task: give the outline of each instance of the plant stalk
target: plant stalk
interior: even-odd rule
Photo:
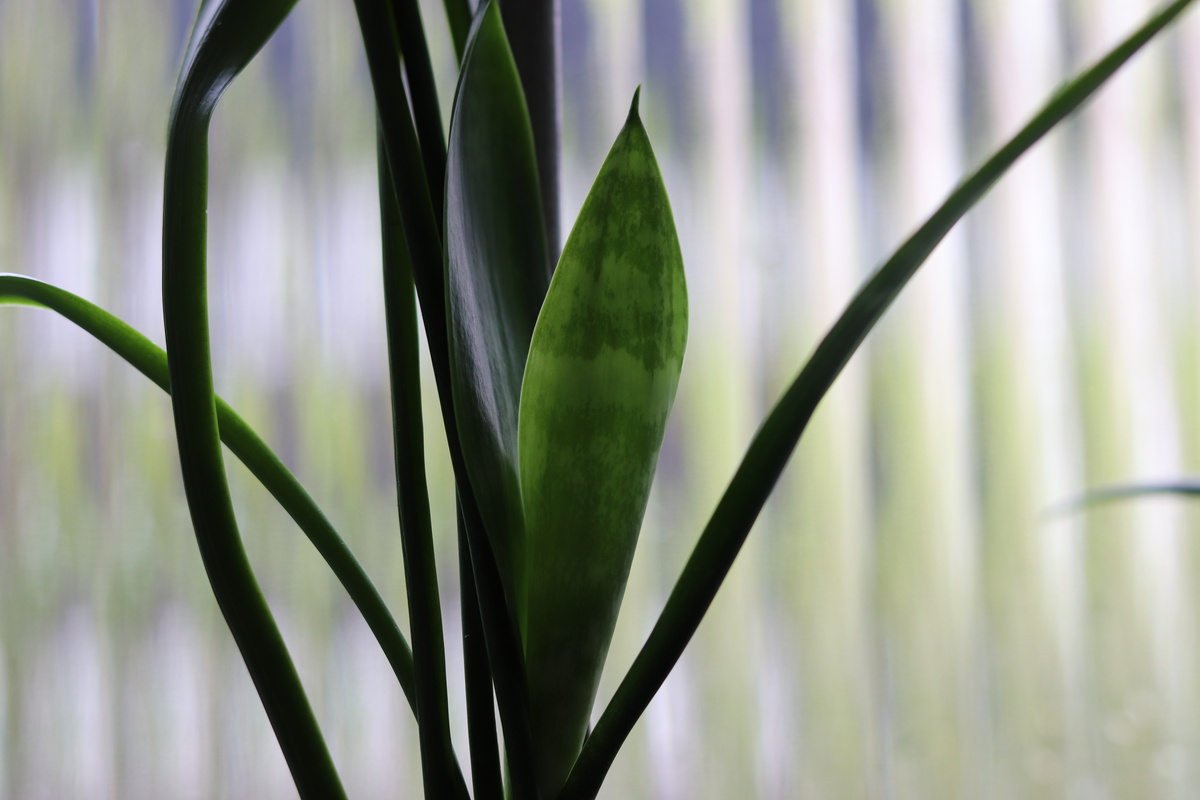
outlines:
[[[550,262],[547,268],[552,271],[557,263],[562,243],[559,213],[562,116],[561,111],[561,0],[499,0],[505,28],[520,77],[530,115],[537,158],[540,186]]]

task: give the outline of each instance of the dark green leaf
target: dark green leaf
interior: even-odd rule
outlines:
[[[523,527],[517,457],[517,428],[521,381],[533,327],[550,278],[532,138],[520,84],[496,6],[488,3],[478,14],[465,54],[450,127],[447,175],[446,235],[448,336],[454,410],[466,469],[511,607],[513,602],[514,565],[519,558]]]
[[[558,81],[559,65],[561,61],[561,35],[559,29],[561,0],[501,0],[500,7],[528,108],[536,152],[542,204],[551,261],[557,261],[560,240],[559,207],[560,161],[562,125],[559,107],[561,91]]]
[[[551,798],[563,784],[581,746],[628,575],[668,417],[678,383],[687,335],[687,300],[682,258],[669,202],[651,146],[638,115],[636,94],[629,117],[599,172],[569,236],[537,322],[525,373],[520,412],[520,471],[526,519],[526,554],[520,606],[530,697],[530,712],[540,789]]]
[[[549,272],[528,117],[502,25],[494,3],[484,2],[477,13],[466,48],[450,126],[446,195],[446,300],[449,376],[454,411],[446,421],[488,654],[504,736],[509,778],[515,797],[536,798],[524,669],[514,609],[513,562],[523,531],[517,468],[516,434],[521,373]]]
[[[462,639],[469,744],[474,800],[504,800],[504,790],[499,749],[496,734],[493,686],[485,642],[485,636],[463,514],[460,508],[457,514],[459,560],[461,584],[461,605]]]
[[[438,221],[441,209],[435,211],[422,151],[418,139],[401,70],[400,53],[393,16],[386,0],[354,0],[367,58],[379,127],[382,133],[387,159],[426,330],[430,354],[445,416],[451,407],[448,392],[448,357],[446,351],[444,280],[442,242]]]
[[[457,60],[461,63],[471,23],[471,12],[468,0],[444,0],[443,3]]]
[[[408,645],[380,595],[361,566],[328,519],[296,478],[245,421],[218,396],[216,402],[219,430],[222,441],[283,507],[306,535],[330,567],[364,617],[388,659],[409,702],[415,711],[415,703],[412,656]],[[52,310],[78,325],[169,394],[170,387],[166,353],[135,329],[91,303],[67,291],[25,276],[0,273],[0,304],[21,304]]]
[[[190,39],[174,98],[168,134],[163,213],[163,308],[175,424],[183,481],[196,538],[212,589],[257,689],[301,797],[323,800],[344,797],[342,786],[285,645],[255,579],[241,543],[224,470],[213,386],[208,330],[206,255],[207,176],[207,134],[212,111],[226,88],[287,16],[295,0],[205,0]]]

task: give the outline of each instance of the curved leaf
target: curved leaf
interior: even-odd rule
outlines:
[[[647,641],[591,733],[558,799],[594,798],[621,745],[670,672],[702,620],[819,402],[881,316],[947,233],[1027,150],[1083,103],[1127,61],[1193,1],[1176,0],[1160,10],[1101,59],[1059,88],[1031,120],[957,187],[925,223],[897,249],[857,293],[759,429],[739,467],[706,526]]]
[[[174,97],[168,133],[163,212],[163,307],[174,416],[182,476],[196,539],[214,595],[251,675],[301,797],[328,800],[346,795],[284,642],[258,586],[242,545],[224,471],[213,388],[207,310],[206,240],[207,188],[207,134],[212,111],[226,88],[287,16],[296,0],[205,0],[193,30]]]
[[[217,396],[216,405],[221,440],[283,507],[306,535],[330,567],[364,617],[384,652],[412,708],[416,710],[412,655],[408,645],[382,598],[353,554],[311,496],[258,435],[226,402]],[[54,311],[83,329],[169,394],[170,386],[166,353],[138,331],[97,306],[65,290],[26,276],[0,273],[0,304],[25,305]]]
[[[521,548],[523,526],[517,460],[517,427],[521,380],[534,324],[550,277],[532,137],[524,98],[497,7],[491,2],[479,11],[464,58],[449,133],[446,196],[446,290],[451,381],[455,415],[466,469],[511,608],[514,602],[514,566]]]
[[[1200,481],[1184,479],[1156,483],[1134,484],[1122,484],[1095,488],[1087,491],[1081,495],[1059,503],[1045,512],[1047,517],[1079,511],[1094,506],[1123,500],[1165,496],[1192,497],[1200,496]]]
[[[540,789],[549,798],[561,787],[580,748],[625,587],[669,413],[675,397],[687,336],[687,296],[681,252],[666,191],[648,138],[638,116],[636,93],[629,117],[600,170],[567,241],[536,326],[525,372],[520,411],[520,471],[526,521],[526,559],[519,584],[525,592],[520,604],[530,696],[530,712]]]

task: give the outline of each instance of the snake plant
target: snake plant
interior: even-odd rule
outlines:
[[[213,390],[206,289],[207,132],[221,95],[284,21],[295,0],[203,0],[185,54],[170,115],[163,212],[163,296],[165,352],[117,318],[62,289],[20,275],[0,275],[0,303],[42,306],[81,326],[171,395],[184,484],[197,543],[214,593],[249,670],[299,791],[306,800],[345,797],[337,770],[244,550],[222,463],[222,441],[290,513],[349,592],[385,652],[418,722],[424,794],[430,798],[580,800],[595,797],[616,754],[679,658],[709,607],[819,402],[881,316],[951,228],[1027,150],[1084,102],[1191,2],[1173,0],[1094,64],[1064,83],[1021,130],[983,162],[864,284],[766,417],[700,536],[643,648],[598,717],[593,707],[684,358],[688,321],[685,273],[669,202],[634,92],[629,112],[558,257],[556,202],[553,48],[554,0],[484,0],[473,13],[465,0],[446,0],[444,11],[461,69],[446,132],[417,0],[355,0],[375,100],[385,304],[395,462],[412,649],[363,570],[317,505],[259,437]],[[419,360],[422,341],[428,349],[456,482],[471,786],[450,738],[443,628],[424,462]]]

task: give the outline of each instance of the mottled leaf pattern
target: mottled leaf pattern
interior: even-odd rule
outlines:
[[[536,761],[542,796],[551,797],[563,783],[581,744],[628,574],[668,416],[675,395],[686,341],[687,301],[682,260],[669,203],[647,135],[638,116],[636,95],[629,119],[607,157],[569,237],[536,326],[525,373],[520,412],[520,470],[528,536],[520,608],[526,654]]]

